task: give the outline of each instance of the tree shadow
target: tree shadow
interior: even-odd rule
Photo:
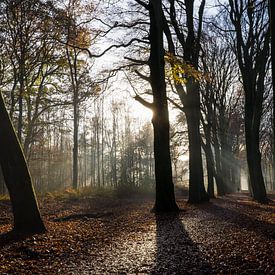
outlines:
[[[209,203],[199,206],[199,209],[208,213],[214,216],[218,220],[233,224],[239,227],[248,231],[254,232],[260,235],[265,239],[269,240],[274,239],[275,233],[275,225],[267,222],[256,219],[248,215],[232,209],[225,207],[209,202]]]
[[[6,218],[2,217],[0,219],[0,225],[5,225],[11,223],[11,219],[10,218]]]
[[[211,274],[211,267],[202,257],[198,247],[189,236],[180,219],[180,213],[166,213],[164,214],[156,214],[156,243],[157,247],[155,264],[151,274]]]
[[[21,242],[34,235],[33,233],[21,233],[11,230],[11,231],[4,233],[0,234],[0,248],[2,248],[8,245],[16,243]]]
[[[274,213],[275,202],[275,198],[273,194],[268,194],[268,203],[266,204],[261,204],[254,200],[252,198],[248,193],[237,193],[233,194],[228,194],[228,195],[221,198],[216,198],[217,201],[219,201],[223,202],[224,200],[239,204],[247,208],[251,208],[259,210],[263,212],[267,212]]]

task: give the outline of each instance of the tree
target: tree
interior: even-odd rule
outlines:
[[[273,123],[272,127],[273,129],[273,133],[272,148],[273,152],[272,156],[273,160],[273,178],[275,182],[275,2],[271,0],[269,0],[269,11],[270,19],[271,41],[271,50],[272,70],[272,75],[273,95]]]
[[[154,136],[155,177],[156,185],[156,197],[154,209],[156,212],[169,211],[177,211],[178,207],[175,200],[174,189],[172,178],[172,171],[170,151],[169,122],[169,117],[168,108],[165,79],[164,62],[163,33],[163,21],[162,0],[150,0],[148,5],[139,0],[135,0],[149,11],[150,23],[149,41],[150,43],[150,56],[148,61],[150,70],[150,81],[153,97],[153,103],[142,102],[153,110],[153,116],[152,120]]]
[[[229,0],[229,7],[230,19],[233,25],[236,35],[235,46],[235,50],[242,78],[245,95],[245,132],[247,159],[249,174],[249,179],[252,191],[253,198],[259,202],[263,203],[267,201],[265,186],[261,165],[261,155],[259,145],[260,138],[259,134],[262,112],[262,108],[265,80],[269,56],[269,26],[266,19],[267,11],[267,1],[258,2],[254,0]]]
[[[203,53],[201,58],[204,75],[206,76],[202,82],[201,88],[202,102],[201,106],[202,116],[201,120],[203,125],[204,132],[203,147],[205,151],[208,175],[208,185],[209,193],[213,196],[213,176],[216,181],[218,196],[237,191],[240,177],[238,161],[237,157],[240,149],[242,124],[243,118],[242,114],[241,101],[243,94],[237,79],[238,73],[238,68],[234,54],[228,44],[228,37],[222,36],[215,30],[208,29],[208,32],[204,34],[204,39],[202,45],[202,51]],[[212,149],[214,147],[215,155],[213,157]]]
[[[8,189],[12,205],[14,220],[14,230],[26,232],[41,232],[45,231],[45,227],[41,218],[32,184],[31,177],[26,162],[22,149],[16,135],[4,103],[2,95],[0,95],[0,127],[2,132],[0,136],[0,162],[5,182]]]
[[[80,108],[80,104],[83,99],[81,95],[84,87],[87,88],[87,97],[88,92],[91,87],[91,80],[88,78],[90,67],[89,61],[85,60],[86,57],[84,49],[89,48],[91,40],[90,31],[86,25],[90,20],[82,22],[82,16],[89,12],[92,12],[90,4],[83,3],[80,1],[73,1],[75,0],[66,2],[64,8],[57,11],[58,21],[60,26],[60,30],[63,35],[63,41],[58,40],[65,48],[65,56],[68,66],[68,73],[70,81],[70,90],[72,91],[73,121],[73,175],[72,184],[74,189],[78,188],[79,172],[78,162],[79,152],[79,130]]]
[[[204,183],[201,146],[200,123],[200,84],[191,72],[188,76],[185,72],[181,73],[177,73],[175,87],[182,103],[184,112],[186,116],[188,130],[189,150],[189,203],[197,203],[210,200],[205,190]],[[168,22],[171,22],[177,41],[180,46],[178,50],[179,54],[182,58],[184,63],[193,71],[198,69],[199,56],[200,50],[200,44],[202,29],[202,23],[205,0],[201,1],[199,11],[198,28],[197,32],[195,31],[194,16],[194,1],[184,1],[186,21],[186,30],[181,28],[181,21],[182,17],[177,17],[177,11],[182,12],[182,6],[180,1],[171,0],[170,2],[169,16],[169,20],[165,19],[163,13],[164,23],[164,30],[168,43],[169,53],[173,56],[177,56],[177,50],[170,29]],[[176,65],[173,57],[170,62],[172,67]],[[182,76],[185,89],[180,80]]]

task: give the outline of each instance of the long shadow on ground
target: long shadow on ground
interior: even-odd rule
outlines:
[[[19,233],[12,231],[11,231],[4,233],[0,234],[0,248],[2,248],[8,245],[15,243],[24,241],[24,240],[33,235],[34,234],[24,233]]]
[[[208,203],[203,205],[199,206],[200,210],[204,211],[214,216],[218,220],[233,224],[248,231],[252,231],[256,233],[261,235],[265,240],[274,239],[275,235],[275,225],[267,222],[255,219],[248,215],[240,212],[243,209],[239,209],[239,211],[231,209],[227,207],[223,207],[217,204],[212,203]]]
[[[150,274],[211,274],[211,267],[202,257],[198,247],[189,236],[181,221],[178,213],[169,213],[165,214],[156,214],[156,223],[157,227],[156,238],[157,247],[155,265]]]

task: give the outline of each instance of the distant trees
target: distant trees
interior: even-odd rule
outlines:
[[[1,36],[5,46],[2,56],[6,56],[5,61],[9,66],[4,75],[2,90],[9,107],[9,111],[28,161],[37,157],[38,145],[43,138],[44,130],[50,128],[47,116],[60,106],[68,107],[74,105],[74,125],[73,168],[74,187],[77,185],[78,141],[79,137],[78,132],[79,110],[80,102],[92,94],[92,82],[89,76],[89,64],[86,60],[82,50],[76,47],[88,47],[90,36],[84,25],[79,26],[74,15],[60,6],[55,6],[56,2],[46,3],[38,1],[26,1],[20,2],[4,1],[2,5],[1,21],[2,27]]]
[[[28,160],[29,158],[31,143],[35,140],[39,130],[37,128],[41,116],[48,107],[45,103],[49,94],[47,86],[50,77],[56,75],[56,71],[59,67],[55,54],[56,49],[52,37],[56,34],[53,29],[53,23],[48,15],[48,7],[39,1],[26,1],[20,2],[6,0],[1,3],[1,36],[4,50],[2,57],[5,55],[5,61],[7,65],[7,69],[3,75],[3,91],[9,107],[9,113],[16,127],[18,137],[22,145]]]
[[[67,8],[67,17],[63,19],[66,22],[60,24],[64,24],[66,35],[65,47],[66,59],[69,70],[70,86],[73,96],[72,95],[73,115],[73,165],[72,169],[73,175],[72,184],[74,189],[77,189],[78,185],[78,162],[79,146],[78,142],[79,138],[79,129],[80,103],[82,99],[92,94],[91,89],[93,88],[92,82],[89,76],[89,71],[91,67],[88,62],[84,59],[83,54],[84,56],[83,50],[78,48],[88,48],[90,45],[90,35],[87,29],[83,27],[77,27],[77,14],[79,8],[79,3],[70,2]],[[83,90],[87,93],[86,95],[83,95]],[[80,17],[79,13],[78,17]]]
[[[222,38],[209,31],[209,35],[205,35],[205,40],[202,47],[203,52],[202,61],[202,68],[206,76],[201,86],[202,102],[202,117],[201,119],[204,131],[203,146],[206,158],[208,182],[208,192],[212,198],[214,194],[214,178],[217,186],[217,194],[220,195],[237,191],[240,186],[240,164],[238,160],[240,147],[242,143],[241,136],[242,132],[242,102],[243,94],[237,79],[238,71],[233,53],[230,48],[226,43],[226,38]]]

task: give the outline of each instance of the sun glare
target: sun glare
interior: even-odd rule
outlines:
[[[139,119],[144,122],[151,122],[152,116],[153,114],[151,110],[145,107],[138,102],[133,100],[132,109],[131,115],[135,118]]]

